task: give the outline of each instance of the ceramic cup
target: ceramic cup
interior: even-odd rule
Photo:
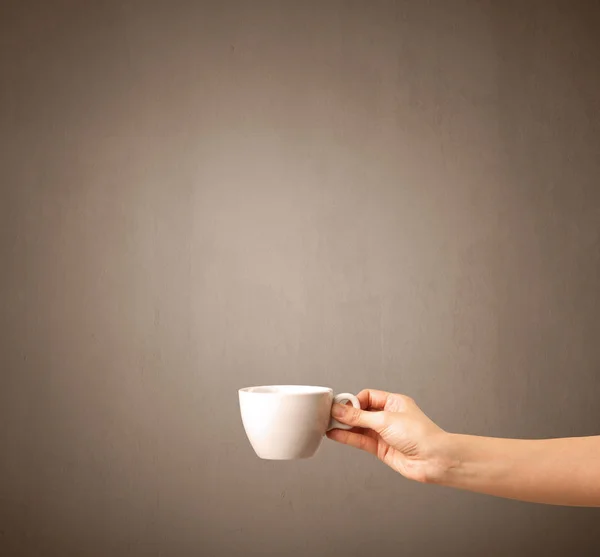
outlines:
[[[331,410],[333,402],[344,404],[349,402],[356,408],[361,408],[357,397],[349,393],[334,395],[332,389],[325,387],[289,385],[275,385],[243,388],[239,390],[239,399],[242,421],[248,438],[256,454],[262,459],[281,460],[299,459],[312,457],[319,447],[326,431],[336,428],[343,429],[351,428],[331,418]]]

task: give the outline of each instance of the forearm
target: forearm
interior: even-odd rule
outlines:
[[[577,506],[600,506],[600,436],[529,441],[525,440],[502,439],[460,435],[450,435],[447,439],[448,467],[436,482],[443,485],[501,497],[540,503]]]

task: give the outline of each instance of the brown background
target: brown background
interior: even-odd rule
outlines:
[[[340,391],[374,387],[411,394],[434,419],[451,431],[504,436],[537,437],[600,434],[600,16],[596,1],[226,2],[11,2],[1,7],[0,169],[1,267],[0,554],[10,556],[167,556],[599,555],[598,511],[529,505],[409,483],[367,455],[327,442],[310,461],[271,464],[255,458],[238,419],[237,387],[278,382],[326,384]]]

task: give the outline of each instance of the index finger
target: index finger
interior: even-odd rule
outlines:
[[[361,408],[366,410],[370,409],[377,410],[383,410],[388,399],[391,395],[391,393],[383,391],[371,389],[363,389],[357,396],[361,404]]]

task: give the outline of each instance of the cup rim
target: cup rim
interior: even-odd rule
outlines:
[[[255,394],[253,395],[282,396],[300,396],[333,393],[333,389],[328,387],[308,385],[280,384],[276,385],[263,385],[240,388],[238,393]],[[275,389],[271,391],[266,390],[262,391],[259,389]]]

